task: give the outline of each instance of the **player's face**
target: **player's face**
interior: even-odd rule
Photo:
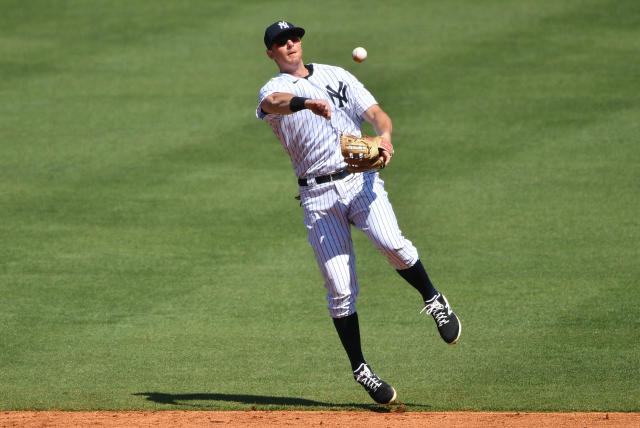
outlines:
[[[302,59],[302,45],[301,40],[298,36],[292,35],[288,35],[278,40],[273,44],[271,49],[267,51],[268,56],[276,62],[282,71],[284,71],[298,65]]]

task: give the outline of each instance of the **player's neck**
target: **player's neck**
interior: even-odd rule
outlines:
[[[308,69],[304,65],[303,61],[300,61],[297,65],[289,67],[280,67],[280,71],[283,73],[286,73],[296,77],[304,78],[310,74]]]

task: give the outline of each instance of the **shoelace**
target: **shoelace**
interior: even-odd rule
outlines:
[[[379,388],[382,383],[380,379],[375,375],[365,366],[360,372],[356,374],[356,381],[363,385],[363,386],[369,390],[373,390],[374,392]]]
[[[434,303],[428,304],[422,309],[420,313],[426,312],[426,314],[433,316],[439,328],[440,327],[448,323],[447,314],[445,310],[445,306],[443,305],[434,298]]]

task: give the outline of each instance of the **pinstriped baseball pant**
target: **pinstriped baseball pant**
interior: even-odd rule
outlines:
[[[301,202],[304,212],[304,222],[308,232],[308,238],[325,281],[330,316],[336,318],[345,317],[356,312],[355,304],[359,289],[355,265],[355,256],[351,233],[351,225],[364,232],[369,239],[395,269],[406,269],[414,265],[418,259],[418,252],[411,242],[402,235],[382,181],[377,172],[371,172],[352,174],[342,180],[306,187],[300,187]]]

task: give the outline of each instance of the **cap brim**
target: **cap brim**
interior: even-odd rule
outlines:
[[[305,31],[303,28],[299,27],[295,27],[292,32],[299,37],[303,37],[305,33]]]

